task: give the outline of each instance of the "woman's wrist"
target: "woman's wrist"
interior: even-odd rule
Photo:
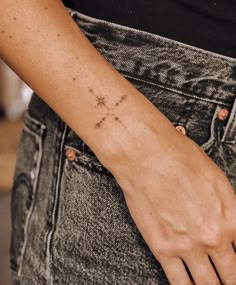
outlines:
[[[179,135],[179,134],[171,123],[147,98],[132,86],[126,96],[124,100],[116,110],[116,115],[112,117],[101,125],[99,129],[95,128],[96,140],[88,137],[87,143],[94,152],[102,164],[112,172],[118,173],[122,165],[135,162],[138,157],[147,153],[155,142],[155,151],[159,150],[160,154],[159,157],[169,142],[173,141],[174,137]]]

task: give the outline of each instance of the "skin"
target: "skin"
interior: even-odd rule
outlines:
[[[224,284],[236,284],[236,257],[232,244],[236,242],[236,200],[232,187],[224,174],[192,140],[178,132],[167,118],[142,94],[136,89],[103,58],[87,39],[71,18],[59,0],[0,0],[0,56],[39,96],[48,103],[69,126],[77,133],[94,152],[105,167],[110,170],[123,190],[127,205],[134,220],[150,249],[161,264],[171,284],[176,285],[193,284],[185,268],[184,262],[197,285],[221,284],[214,270],[213,263]]]

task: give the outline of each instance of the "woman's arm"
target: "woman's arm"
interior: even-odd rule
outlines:
[[[92,45],[80,30],[59,0],[24,1],[10,0],[1,0],[0,7],[1,14],[0,19],[0,57],[45,101],[58,113],[61,117],[90,147],[105,166],[111,165],[112,159],[121,154],[123,148],[127,148],[129,142],[128,137],[143,135],[145,125],[144,120],[153,120],[151,113],[155,113],[155,120],[159,121],[160,125],[166,124],[171,127],[167,120],[148,99],[135,88],[108,63]],[[135,119],[140,122],[133,131]],[[110,118],[105,114],[109,112],[115,115]],[[119,107],[114,105],[121,100]]]
[[[161,263],[172,285],[190,284],[190,280],[184,267],[182,260],[188,265],[197,285],[220,284],[208,257],[210,255],[225,284],[236,284],[236,259],[231,243],[236,241],[236,203],[232,187],[222,172],[193,141],[179,133],[148,99],[135,88],[105,60],[86,38],[71,18],[59,0],[0,0],[0,56],[33,90],[37,92],[85,142],[94,152],[102,163],[111,171],[123,190],[131,214],[140,231],[153,253]],[[114,116],[107,116],[107,112],[113,112]]]
[[[96,50],[80,30],[59,0],[47,1],[31,1],[1,0],[0,7],[1,12],[0,21],[0,55],[9,66],[60,115],[63,120],[90,146],[102,161],[111,160],[110,155],[120,152],[123,147],[120,142],[121,138],[128,135],[126,130],[132,128],[132,113],[142,117],[141,112],[157,112],[156,108],[109,64]],[[112,120],[107,117],[108,108],[113,111],[118,120]],[[148,110],[141,111],[145,100]],[[114,104],[122,99],[122,103],[118,108]],[[99,123],[105,117],[104,123]]]

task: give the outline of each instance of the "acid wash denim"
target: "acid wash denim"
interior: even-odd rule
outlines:
[[[91,150],[63,121],[53,110],[34,93],[24,120],[24,125],[15,172],[12,196],[12,217],[11,264],[13,284],[34,285],[78,285],[135,285],[165,285],[169,284],[161,267],[147,246],[130,215],[121,189],[113,176],[100,162]],[[174,125],[184,127],[187,136],[196,142],[225,173],[236,192],[236,60],[142,31],[89,17],[68,9],[70,15],[94,45],[112,65],[152,102]],[[228,117],[222,120],[219,115],[222,109],[228,109]],[[69,148],[75,156],[66,155]]]

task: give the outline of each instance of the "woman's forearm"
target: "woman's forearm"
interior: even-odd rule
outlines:
[[[145,136],[145,130],[149,130],[148,124],[163,126],[163,121],[168,124],[167,120],[156,108],[104,59],[83,34],[59,0],[50,1],[46,0],[26,0],[22,1],[8,0],[2,0],[0,4],[1,15],[0,20],[0,55],[23,80],[60,115],[63,120],[88,144],[102,162],[107,165],[114,157],[122,157],[123,150],[128,148],[128,144],[133,148],[137,136]]]

